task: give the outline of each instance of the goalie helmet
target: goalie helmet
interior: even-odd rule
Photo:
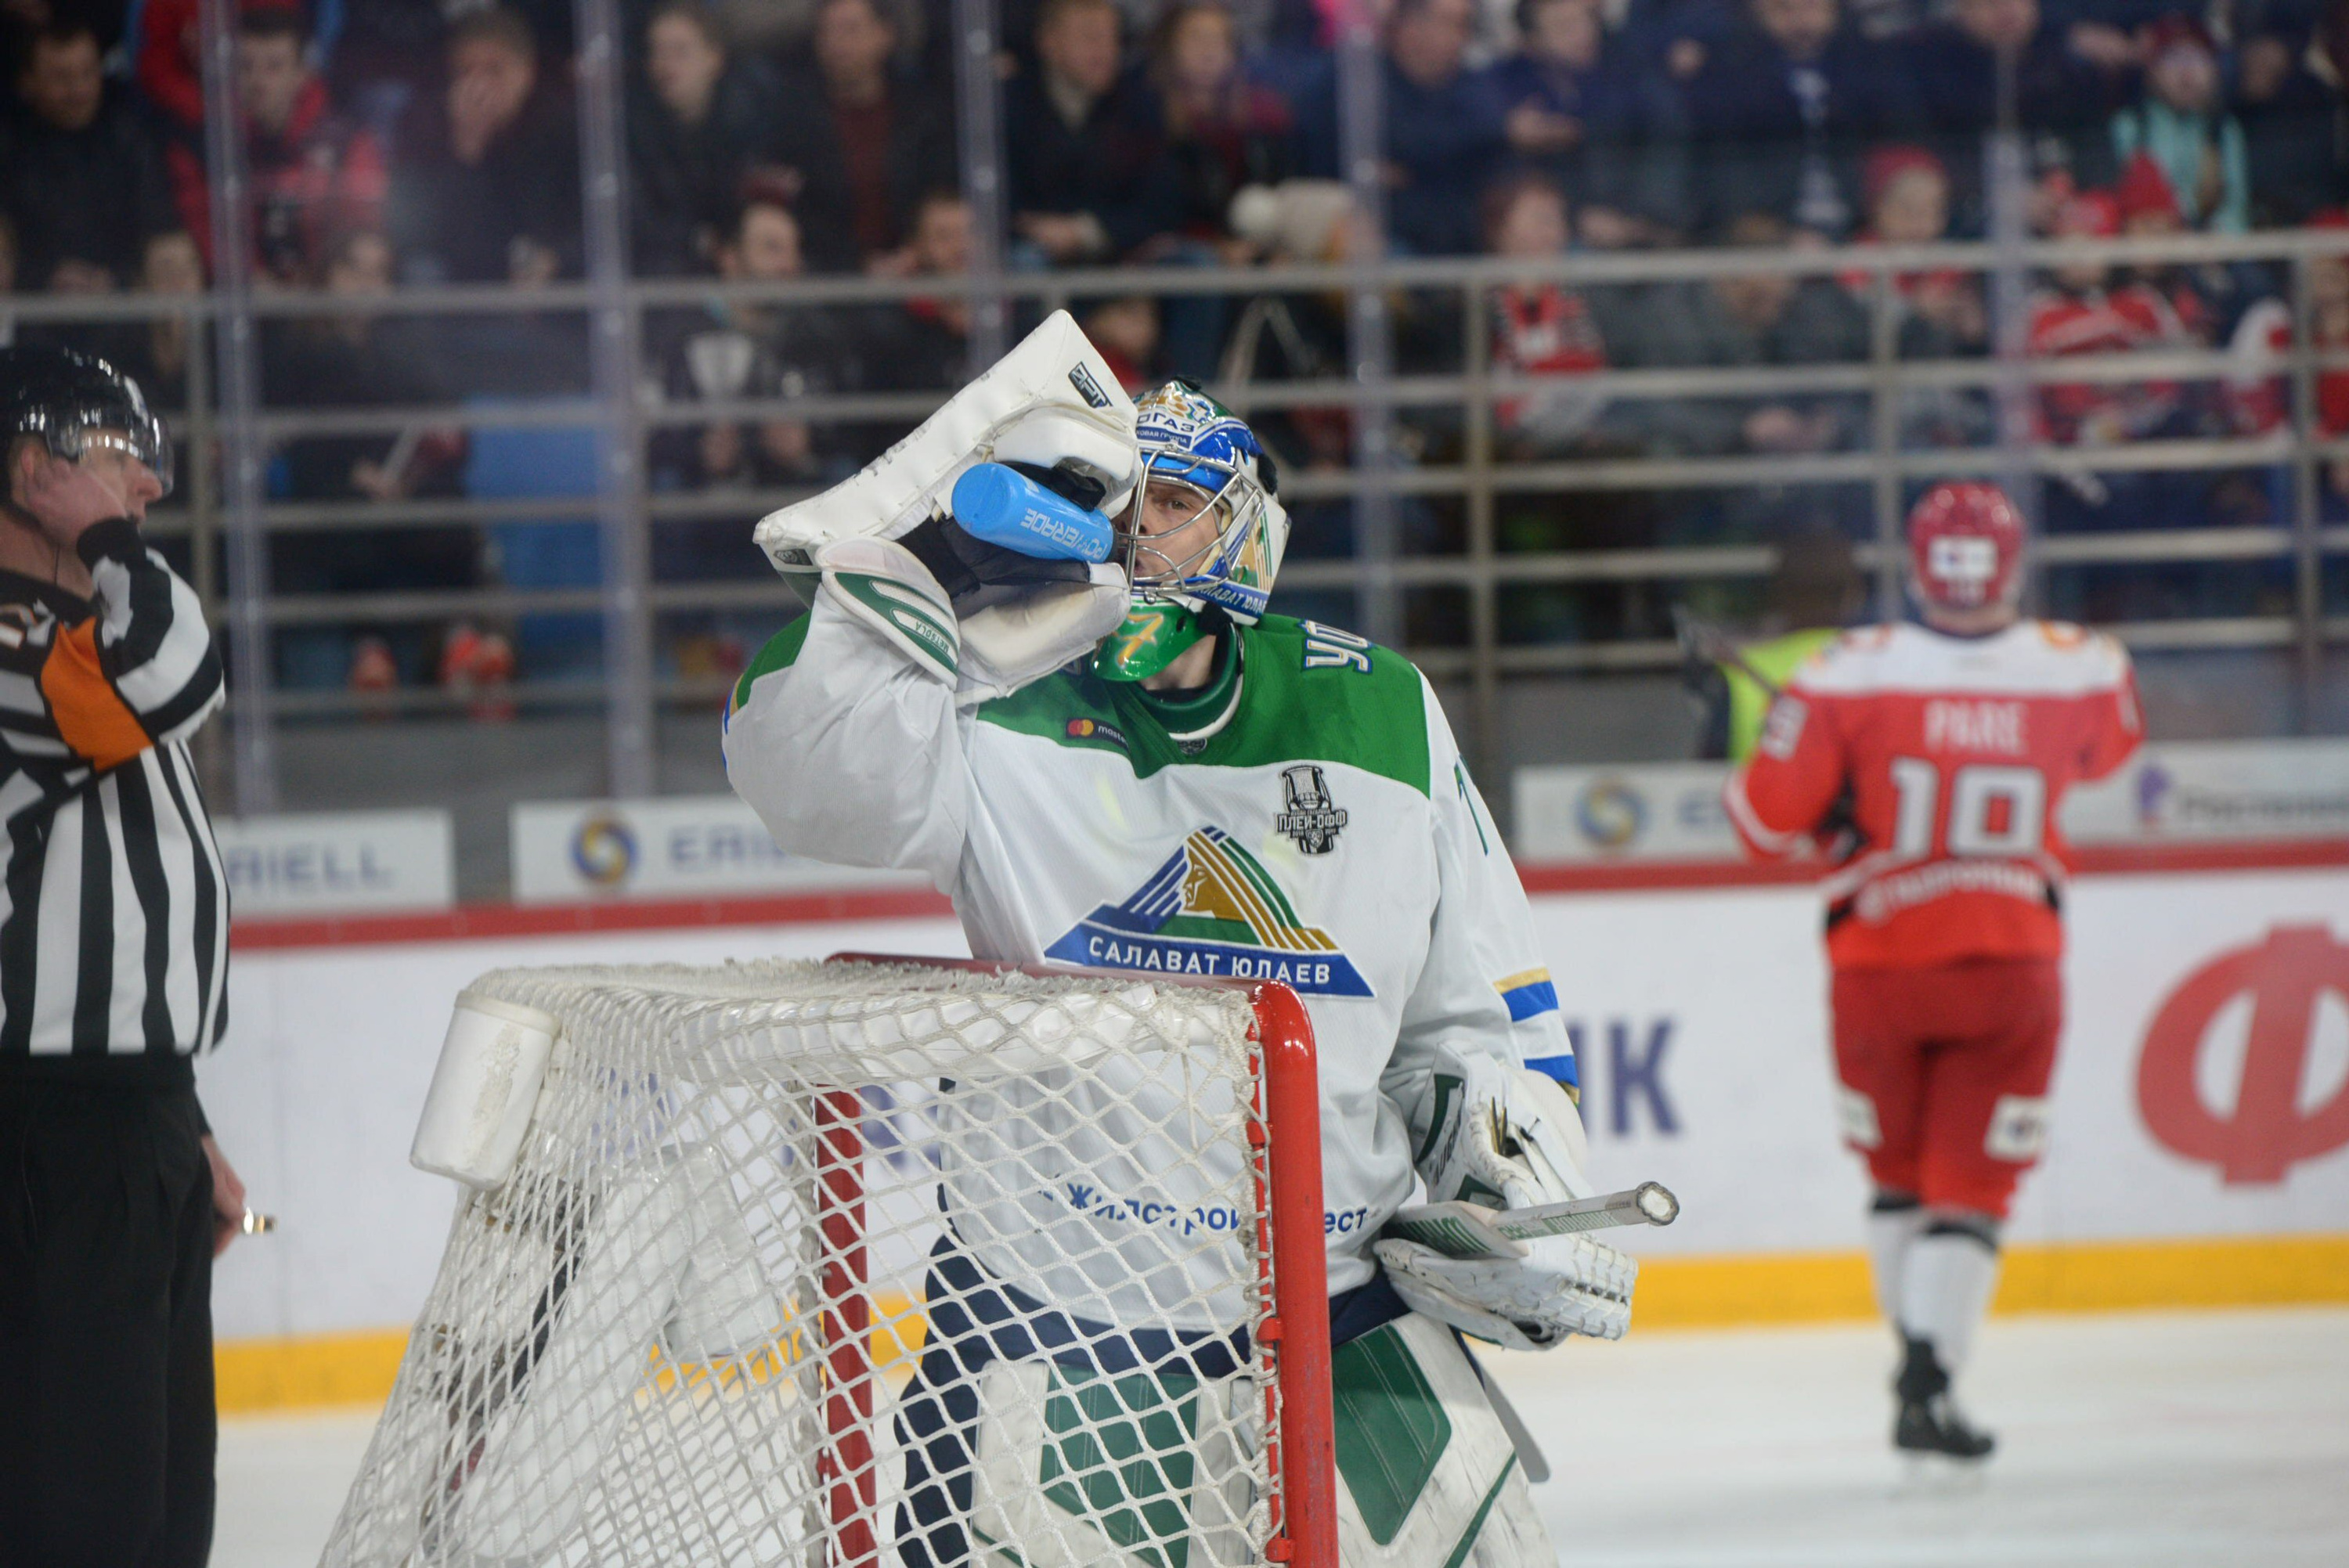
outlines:
[[[54,456],[78,462],[89,451],[112,448],[138,459],[150,470],[165,495],[172,484],[172,449],[160,423],[148,407],[137,382],[101,358],[68,349],[19,346],[0,350],[0,438],[37,436]]]
[[[1152,542],[1170,533],[1146,534],[1139,527],[1149,485],[1138,487],[1121,542],[1138,607],[1172,602],[1197,612],[1212,604],[1244,624],[1261,618],[1288,541],[1288,516],[1276,497],[1277,480],[1271,459],[1245,421],[1186,380],[1175,379],[1145,395],[1137,405],[1137,441],[1146,480],[1179,483],[1198,496],[1196,516],[1214,513],[1218,524],[1211,541],[1190,548],[1177,560]]]
[[[1926,494],[1912,510],[1907,523],[1911,572],[1916,595],[1928,606],[1951,610],[1971,610],[2012,602],[2018,591],[2025,528],[2018,511],[1998,486],[1981,482],[1943,483]]]

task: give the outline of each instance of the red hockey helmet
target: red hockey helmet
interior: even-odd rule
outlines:
[[[2022,517],[2000,488],[1986,482],[1942,483],[1926,494],[1912,510],[1907,521],[1910,562],[1918,595],[1926,604],[1963,611],[2009,602],[2016,593],[2025,531]]]

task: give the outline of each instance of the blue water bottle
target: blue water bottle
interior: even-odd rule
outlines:
[[[950,498],[954,520],[977,538],[1033,558],[1100,562],[1108,560],[1114,540],[1114,525],[1100,512],[1082,508],[1002,463],[985,462],[968,469],[956,481]]]

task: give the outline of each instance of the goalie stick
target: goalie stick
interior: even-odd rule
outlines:
[[[1620,1191],[1556,1203],[1501,1212],[1461,1200],[1401,1209],[1384,1226],[1381,1235],[1411,1241],[1454,1258],[1525,1256],[1524,1243],[1552,1235],[1569,1234],[1629,1224],[1667,1225],[1676,1220],[1680,1207],[1677,1198],[1660,1183],[1650,1181]]]

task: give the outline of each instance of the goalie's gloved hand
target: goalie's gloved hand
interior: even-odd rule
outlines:
[[[1595,1195],[1596,1189],[1584,1173],[1588,1140],[1575,1105],[1557,1080],[1480,1053],[1446,1050],[1432,1074],[1428,1116],[1417,1164],[1432,1202],[1465,1201],[1497,1209],[1526,1208]],[[1568,1234],[1520,1244],[1518,1257],[1454,1259],[1399,1237],[1379,1241],[1373,1249],[1400,1295],[1413,1309],[1481,1338],[1515,1348],[1544,1348],[1572,1334],[1619,1338],[1628,1327],[1635,1260],[1586,1236]]]
[[[1464,1200],[1495,1208],[1527,1207],[1594,1195],[1597,1190],[1583,1173],[1588,1149],[1578,1112],[1564,1088],[1552,1078],[1476,1052],[1445,1051],[1432,1074],[1427,1113],[1433,1124],[1421,1130],[1416,1165],[1432,1202]]]
[[[1637,1261],[1586,1235],[1562,1235],[1525,1243],[1526,1257],[1454,1259],[1414,1242],[1388,1237],[1374,1243],[1373,1250],[1399,1296],[1412,1309],[1482,1339],[1513,1349],[1548,1349],[1570,1335],[1620,1339],[1629,1326]]]
[[[923,524],[895,541],[916,557],[946,593],[958,614],[1058,584],[1091,583],[1095,569],[1090,562],[1076,559],[1044,560],[978,538],[950,517],[940,516]]]

